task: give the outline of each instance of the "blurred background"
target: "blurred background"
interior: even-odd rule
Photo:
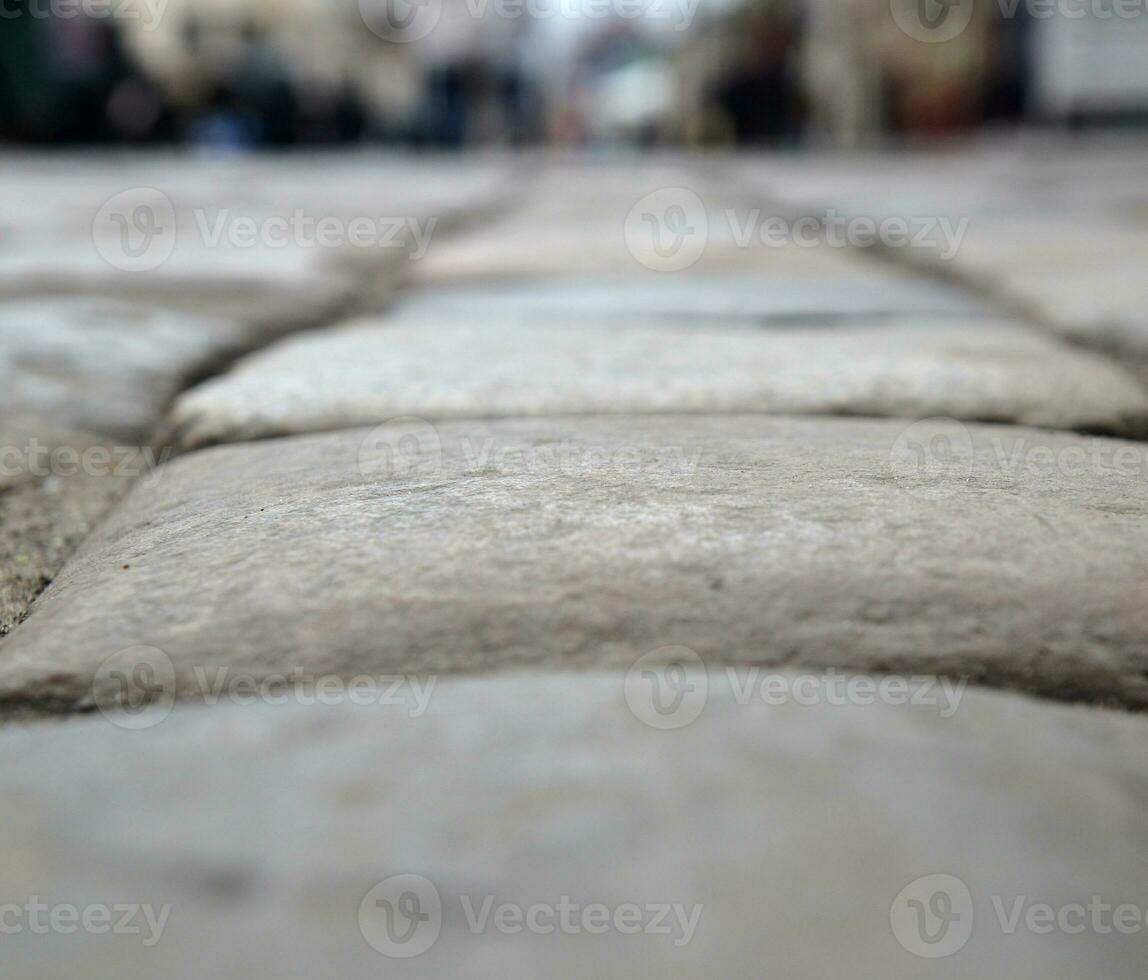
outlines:
[[[1148,118],[1148,26],[1143,0],[989,0],[970,6],[967,0],[0,0],[0,141],[52,145],[161,143],[237,151],[366,142],[433,147],[620,144],[674,146],[861,147],[926,142],[995,126],[1144,126]],[[927,25],[967,15],[968,24],[946,43],[924,43],[903,27],[914,18]],[[1042,17],[1048,4],[1071,7]]]

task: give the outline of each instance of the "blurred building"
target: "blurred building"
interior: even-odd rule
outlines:
[[[671,55],[676,84],[677,112],[675,136],[683,142],[746,145],[790,145],[800,140],[805,109],[798,61],[802,7],[794,0],[747,0],[718,7],[700,8],[693,29],[681,41]]]
[[[1039,19],[1030,25],[1033,55],[1032,92],[1034,111],[1046,116],[1080,119],[1090,117],[1143,117],[1148,114],[1148,11],[1143,4],[1139,5],[1140,16],[1117,16],[1118,8],[1134,11],[1137,7],[1094,4],[1085,7],[1086,16]]]
[[[178,141],[239,150],[378,139],[444,147],[540,142],[795,146],[809,143],[847,149],[968,132],[980,126],[1034,121],[1148,116],[1148,17],[1106,16],[1103,2],[1073,5],[1079,16],[1031,16],[1028,4],[968,3],[969,22],[941,44],[905,29],[933,0],[701,0],[695,4],[661,2],[637,18],[629,6],[554,0],[504,5],[466,0],[166,0],[156,21],[85,14],[45,19],[43,0],[7,0],[0,42],[0,138],[45,142]]]
[[[220,111],[255,112],[263,122],[262,141],[278,146],[300,141],[323,141],[354,136],[373,119],[397,133],[404,131],[416,111],[420,87],[409,46],[388,41],[365,27],[358,0],[170,0],[160,26],[147,30],[139,22],[127,24],[131,50],[176,106],[192,117],[208,106]]]
[[[682,137],[688,141],[788,146],[806,140],[847,149],[870,145],[894,135],[937,133],[966,129],[984,119],[998,43],[992,4],[980,4],[970,25],[957,38],[942,44],[925,44],[901,32],[891,14],[890,0],[746,0],[720,18],[703,20],[674,59],[682,90]],[[891,0],[895,3],[917,4],[920,0]]]

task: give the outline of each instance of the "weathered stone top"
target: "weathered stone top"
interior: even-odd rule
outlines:
[[[1145,719],[969,689],[952,715],[930,706],[768,703],[716,677],[689,726],[658,731],[639,720],[643,687],[626,687],[620,674],[471,680],[408,678],[358,689],[386,703],[201,707],[131,716],[128,731],[100,715],[63,726],[0,730],[0,856],[8,898],[35,894],[47,903],[148,903],[152,918],[137,913],[138,934],[5,936],[5,977],[18,980],[67,975],[80,959],[92,976],[136,980],[236,976],[442,977],[447,975],[669,977],[774,975],[786,977],[986,977],[1139,980],[1143,964],[1143,910],[1131,936],[1112,928],[1117,905],[1137,902],[1148,873]],[[1032,931],[1025,918],[1045,904],[1087,903],[1094,894],[1108,906],[1083,934]],[[387,932],[387,906],[405,892],[414,895],[425,918]],[[913,906],[940,891],[955,919],[921,929]],[[499,910],[535,910],[544,933]],[[606,921],[582,918],[593,904]]]
[[[923,422],[674,416],[430,424],[419,422],[201,451],[174,462],[140,485],[68,565],[7,645],[0,666],[0,699],[12,703],[90,704],[93,679],[106,658],[141,645],[159,648],[173,663],[182,691],[198,697],[196,668],[331,673],[478,671],[531,664],[559,667],[628,663],[647,650],[680,643],[714,662],[804,665],[947,674],[1059,697],[1148,704],[1142,652],[1147,648],[1145,454],[1140,444],[1019,428]]]
[[[241,363],[234,371],[185,394],[174,409],[171,423],[186,446],[374,424],[405,416],[433,419],[576,415],[745,412],[963,418],[1125,434],[1148,432],[1148,394],[1118,367],[1011,322],[911,320],[895,327],[861,322],[850,326],[779,330],[724,329],[719,325],[637,324],[625,329],[591,323],[550,325],[544,314],[533,322],[471,323],[464,317],[422,322],[368,321],[287,341]]]

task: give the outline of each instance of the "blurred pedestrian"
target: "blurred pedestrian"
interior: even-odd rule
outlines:
[[[882,69],[876,35],[880,16],[888,16],[888,0],[807,0],[802,60],[804,85],[808,97],[811,134],[815,140],[828,141],[840,149],[856,148],[878,141],[885,124]]]
[[[264,29],[254,19],[243,22],[240,33],[242,49],[232,84],[236,104],[247,117],[257,120],[259,144],[275,148],[289,147],[297,141],[299,103],[290,69],[280,52],[270,42]]]
[[[795,62],[795,27],[783,12],[751,15],[739,21],[737,34],[740,41],[740,50],[734,64],[713,95],[713,100],[725,116],[735,142],[739,145],[781,146],[793,144],[799,137],[801,112],[800,89]]]
[[[8,14],[0,31],[0,138],[15,139],[39,139],[47,137],[58,110],[59,94],[54,74],[48,21],[32,16],[32,0],[4,0]]]

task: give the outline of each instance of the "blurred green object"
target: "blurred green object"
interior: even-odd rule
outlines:
[[[37,5],[30,0],[0,0],[0,12],[4,21],[0,36],[0,135],[35,137],[50,133],[59,108],[62,91],[61,82],[55,69],[50,32],[52,23],[42,15],[43,4]]]

